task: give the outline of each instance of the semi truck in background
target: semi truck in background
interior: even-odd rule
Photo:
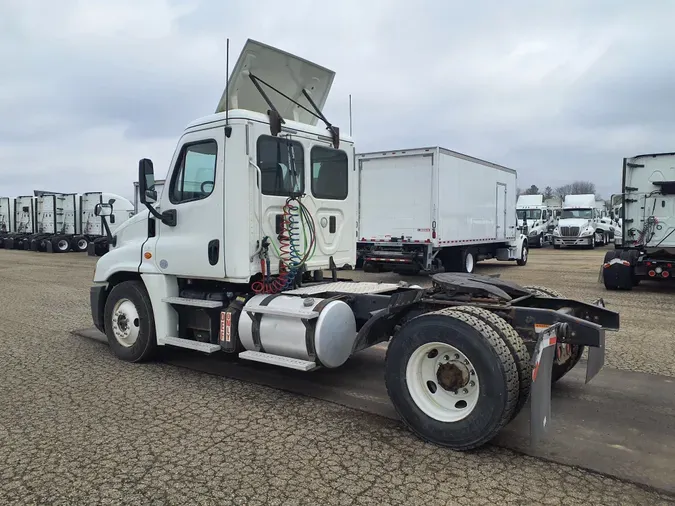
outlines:
[[[116,194],[101,192],[88,192],[81,195],[79,209],[81,228],[81,238],[84,249],[79,251],[87,251],[89,256],[102,256],[108,251],[111,239],[116,229],[135,214],[134,206],[128,199]],[[108,220],[104,220],[96,214],[99,207],[104,203],[110,205],[112,210]]]
[[[61,253],[69,251],[78,245],[75,239],[78,229],[77,218],[77,197],[75,193],[67,194],[61,193],[50,194],[46,193],[33,198],[35,221],[34,233],[24,243],[24,249],[35,251],[57,252]]]
[[[134,214],[133,205],[129,200],[113,193],[91,192],[82,194],[41,192],[35,196],[5,197],[0,200],[0,247],[7,249],[15,249],[64,253],[70,251],[82,252],[92,250],[91,254],[100,256],[108,250],[108,237],[103,221],[95,213],[96,205],[104,202],[113,204],[113,212],[110,218],[109,227],[114,230]]]
[[[625,158],[623,162],[622,193],[623,198],[614,200],[614,208],[620,209],[622,226],[620,240],[615,241],[615,249],[606,253],[601,270],[601,278],[607,290],[630,290],[642,280],[669,281],[675,276],[675,153],[657,153]]]
[[[607,239],[602,231],[598,231],[597,226],[599,219],[599,213],[595,203],[595,194],[581,194],[579,195],[568,195],[564,197],[561,214],[557,225],[553,231],[553,240],[554,248],[558,249],[564,246],[584,246],[593,249],[599,244],[603,244]]]
[[[431,274],[439,270],[472,273],[478,261],[495,258],[504,261],[514,261],[521,266],[527,264],[529,240],[519,232],[516,216],[516,196],[517,174],[515,170],[440,147],[429,147],[407,150],[361,153],[356,155],[356,169],[358,176],[357,254],[364,271],[392,270],[413,274],[423,271]]]
[[[527,225],[523,229],[526,233],[530,247],[541,247],[547,242],[551,242],[551,235],[556,223],[556,218],[553,210],[548,208],[544,201],[544,196],[539,193],[534,195],[519,195],[516,205],[516,211],[519,224]]]
[[[5,236],[2,244],[5,249],[24,249],[24,243],[34,232],[35,222],[35,218],[33,200],[33,196],[18,196],[13,199],[13,208],[12,213],[14,226],[13,231]]]

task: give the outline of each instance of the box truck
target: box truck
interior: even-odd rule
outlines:
[[[5,249],[24,249],[24,244],[35,231],[35,220],[33,200],[33,196],[19,196],[14,199],[13,207],[14,231],[6,236],[4,242]]]
[[[367,272],[386,269],[412,273],[444,270],[472,273],[477,262],[487,259],[514,260],[520,265],[526,265],[528,253],[528,240],[519,230],[516,217],[516,195],[517,175],[515,170],[439,147],[418,148],[420,149],[363,153],[356,155],[358,182],[358,216],[357,249],[360,263]]]
[[[624,199],[613,199],[613,208],[621,212],[620,219],[622,227],[615,243],[615,249],[606,253],[601,270],[601,279],[608,290],[630,290],[642,280],[669,281],[675,276],[675,153],[643,154],[623,160],[622,193]]]
[[[4,247],[4,239],[15,230],[13,209],[14,203],[14,198],[8,197],[0,197],[0,248]]]
[[[146,208],[117,228],[108,253],[98,259],[89,298],[93,322],[106,336],[112,352],[122,361],[146,362],[164,345],[208,354],[223,353],[249,362],[253,374],[273,365],[303,373],[340,367],[355,353],[379,343],[388,343],[384,378],[391,401],[404,422],[424,440],[463,451],[487,444],[529,402],[534,443],[551,427],[551,384],[575,365],[577,358],[567,358],[559,368],[553,360],[570,347],[582,351],[588,345],[587,381],[599,371],[603,364],[605,329],[619,329],[619,315],[605,308],[600,299],[593,304],[547,295],[494,277],[444,273],[436,274],[433,287],[425,289],[400,283],[359,282],[339,279],[337,265],[353,264],[356,258],[355,234],[358,203],[353,141],[321,113],[335,74],[331,70],[250,39],[244,46],[215,114],[191,122],[176,144],[161,196],[154,190],[154,169],[151,159],[139,160],[139,200]],[[475,220],[475,231],[502,245],[515,239],[515,173],[486,166],[498,175],[474,188],[488,210],[472,218],[463,209],[459,221]],[[452,226],[451,209],[443,205],[402,235],[422,239],[415,229],[429,227],[429,241]],[[103,201],[96,212],[105,221],[113,207]],[[315,271],[331,270],[331,280],[316,281]],[[459,175],[450,170],[437,177],[459,180]],[[384,172],[383,185],[391,180]]]
[[[557,220],[552,209],[547,206],[544,201],[544,196],[540,194],[534,195],[519,195],[516,205],[516,211],[519,224],[526,225],[525,231],[528,238],[528,243],[530,247],[542,247],[546,242],[550,242],[552,230],[554,229]]]

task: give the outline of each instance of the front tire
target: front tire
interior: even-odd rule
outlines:
[[[157,346],[153,312],[150,300],[144,285],[141,281],[132,280],[123,282],[113,287],[106,301],[104,313],[104,325],[111,350],[117,358],[130,362],[141,362],[152,358],[156,352]]]
[[[400,329],[389,344],[386,360],[385,382],[390,399],[405,424],[421,438],[432,443],[458,450],[469,450],[487,443],[510,421],[517,403],[519,391],[518,372],[511,352],[499,335],[488,325],[476,317],[456,311],[445,309],[414,318]]]
[[[517,260],[517,265],[520,266],[525,266],[527,263],[529,254],[528,247],[527,243],[524,243],[522,247],[521,254],[521,258]]]

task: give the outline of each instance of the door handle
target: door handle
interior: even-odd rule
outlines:
[[[333,234],[334,233],[336,232],[336,217],[334,216],[330,216],[329,219],[329,233]]]
[[[211,240],[208,244],[208,257],[210,265],[217,265],[219,258],[219,239],[214,239],[216,240]]]

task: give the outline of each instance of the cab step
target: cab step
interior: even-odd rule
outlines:
[[[220,345],[179,338],[177,337],[165,337],[162,341],[164,345],[169,345],[177,347],[190,349],[210,354],[221,350]]]
[[[189,298],[181,297],[167,297],[162,299],[162,302],[168,303],[174,305],[179,305],[196,307],[213,309],[222,308],[223,306],[223,301],[216,300],[202,299]]]
[[[311,370],[317,368],[316,363],[309,361],[276,355],[272,354],[253,351],[243,351],[237,356],[241,359],[264,363],[277,366],[293,369],[306,372]]]

